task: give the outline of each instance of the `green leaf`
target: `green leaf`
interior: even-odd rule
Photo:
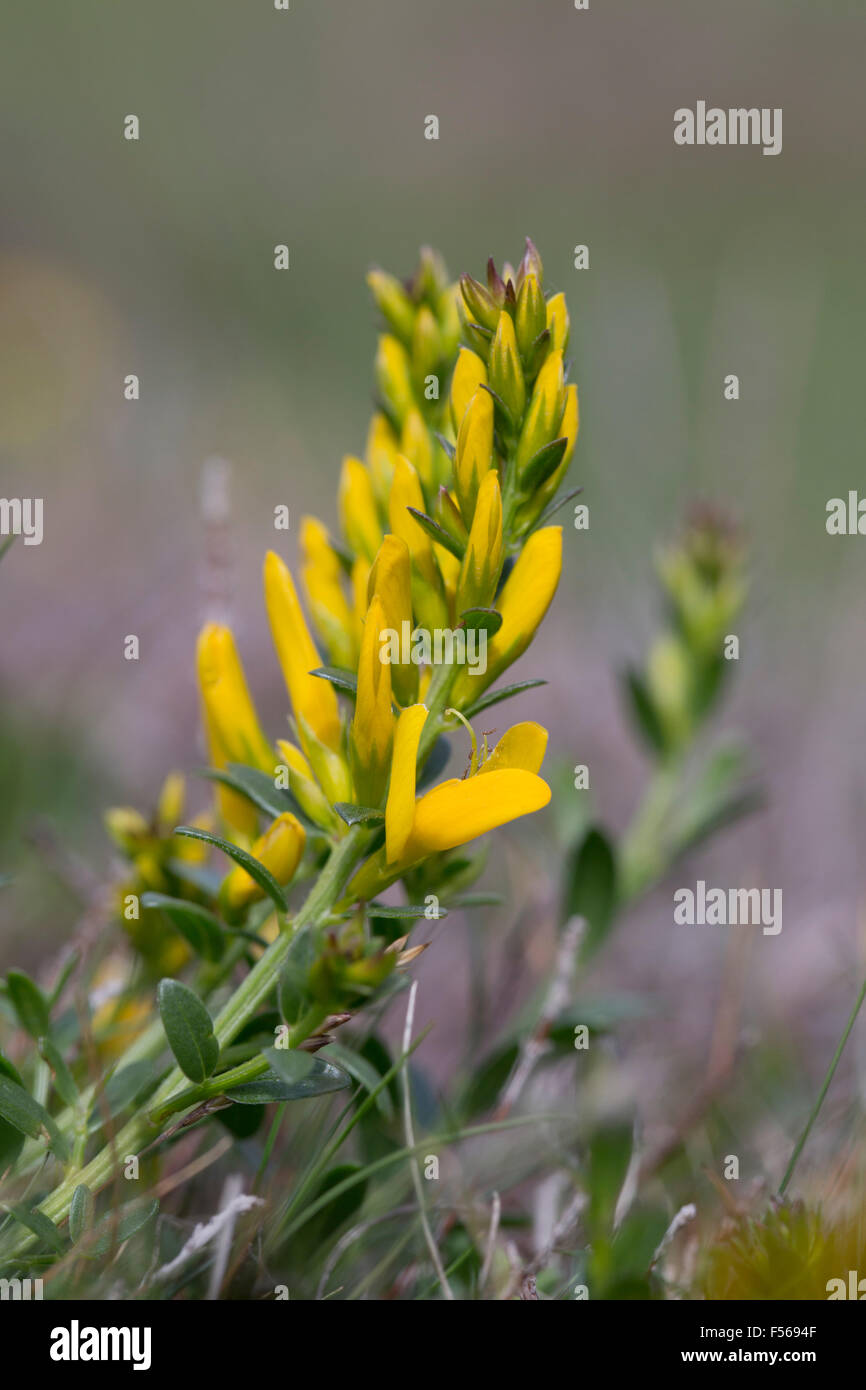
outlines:
[[[150,1060],[139,1060],[120,1068],[109,1077],[101,1096],[96,1098],[88,1121],[89,1130],[100,1128],[104,1122],[118,1114],[130,1104],[144,1095],[147,1090],[154,1087],[160,1078],[160,1072]]]
[[[69,1216],[69,1233],[73,1244],[77,1244],[85,1233],[92,1227],[94,1216],[94,1198],[87,1184],[79,1184],[74,1190],[70,1205]]]
[[[334,803],[334,809],[345,823],[350,826],[360,823],[384,823],[385,814],[383,810],[349,803]]]
[[[425,905],[414,905],[410,904],[388,905],[371,900],[368,905],[368,913],[371,918],[394,919],[420,919],[427,917],[427,909]],[[439,920],[448,915],[447,910],[443,907],[438,907],[436,918],[430,920]]]
[[[410,506],[406,508],[416,521],[432,540],[444,548],[456,558],[462,561],[464,554],[464,549],[454,537],[442,526],[428,515]]]
[[[162,911],[187,941],[196,953],[211,961],[219,961],[225,948],[226,940],[221,922],[213,913],[203,906],[156,892],[148,891],[141,896],[141,906]]]
[[[583,487],[577,487],[553,500],[541,514],[535,523],[533,529],[537,529],[542,527],[565,505],[583,492]]]
[[[266,867],[243,849],[217,836],[195,827],[183,826],[175,828],[174,834],[202,841],[219,849],[244,868],[249,875],[282,912],[288,911],[288,902],[282,889]]]
[[[118,1212],[111,1211],[94,1227],[83,1248],[83,1253],[90,1259],[99,1258],[118,1247],[149,1223],[159,1211],[159,1200],[142,1198],[133,1200],[120,1208]]]
[[[310,675],[327,680],[339,691],[355,698],[357,694],[357,678],[356,674],[345,668],[330,666],[325,666],[309,671]]]
[[[48,1245],[57,1253],[64,1253],[64,1244],[61,1234],[54,1222],[43,1213],[34,1209],[29,1209],[23,1206],[12,1206],[9,1210],[14,1219],[27,1228],[43,1242]]]
[[[667,737],[651,696],[641,676],[634,669],[624,672],[623,687],[627,709],[631,716],[634,727],[651,749],[657,753],[665,754],[667,747]]]
[[[178,1064],[186,1076],[195,1083],[202,1083],[214,1072],[219,1056],[219,1044],[213,1032],[212,1020],[204,1004],[188,987],[173,979],[166,978],[160,981],[158,992],[158,1004],[167,1039]]]
[[[316,958],[316,947],[312,932],[300,931],[292,940],[287,952],[281,972],[278,987],[278,1000],[281,1016],[290,1026],[297,1022],[310,1003],[309,984],[311,970]]]
[[[542,679],[531,679],[515,683],[508,686],[486,692],[464,711],[466,717],[471,719],[482,711],[525,691],[545,685],[546,681]]]
[[[488,637],[494,636],[499,630],[503,621],[500,613],[494,609],[480,608],[467,610],[460,615],[460,622],[467,630],[482,631],[486,632]]]
[[[369,1093],[374,1094],[380,1086],[381,1076],[371,1062],[351,1049],[338,1043],[331,1043],[326,1050],[326,1057],[335,1062],[347,1072],[349,1076]],[[379,1091],[375,1098],[376,1107],[387,1119],[393,1115],[393,1107],[390,1094],[386,1088]]]
[[[36,1040],[50,1031],[50,1013],[47,1001],[38,986],[23,972],[12,970],[7,974],[7,982],[9,997],[22,1028]]]
[[[578,847],[571,852],[566,869],[563,920],[578,915],[586,918],[587,928],[582,949],[584,959],[599,947],[607,935],[613,922],[617,901],[617,872],[613,849],[609,841],[599,829],[593,827],[587,833]]]
[[[536,452],[526,465],[520,480],[520,488],[525,495],[530,496],[553,474],[559,465],[568,446],[568,438],[562,437],[549,442]]]
[[[351,1079],[341,1068],[316,1055],[296,1049],[281,1049],[273,1047],[264,1050],[262,1054],[269,1062],[272,1070],[292,1089],[286,1099],[298,1099],[316,1096],[351,1087]]]
[[[48,1037],[42,1037],[39,1042],[39,1050],[41,1055],[53,1071],[55,1087],[64,1104],[68,1106],[73,1106],[77,1103],[79,1094],[78,1089],[70,1071],[60,1051]]]
[[[307,826],[311,825],[290,790],[276,786],[273,777],[259,769],[231,762],[225,769],[202,769],[200,775],[224,785],[237,792],[259,810],[272,819],[286,812],[293,814]],[[280,766],[275,754],[275,769]]]
[[[42,1137],[43,1130],[48,1133],[50,1146],[60,1159],[66,1160],[69,1154],[68,1144],[51,1116],[24,1088],[9,1077],[5,1072],[0,1075],[0,1116],[22,1133],[34,1139]]]

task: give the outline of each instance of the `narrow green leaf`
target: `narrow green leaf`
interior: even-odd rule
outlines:
[[[66,1141],[50,1114],[21,1086],[4,1073],[0,1075],[0,1116],[15,1128],[31,1138],[40,1138],[45,1130],[49,1137],[50,1146],[63,1161],[68,1157],[69,1151]]]
[[[334,809],[344,822],[350,826],[360,823],[384,823],[385,814],[383,810],[359,805],[339,802],[334,804]]]
[[[281,1016],[290,1026],[296,1023],[310,1003],[309,986],[310,974],[316,958],[316,946],[312,931],[300,931],[293,939],[288,949],[281,972],[278,988],[278,1000]]]
[[[231,762],[225,769],[201,769],[200,775],[224,785],[237,792],[264,814],[273,819],[286,812],[293,814],[306,826],[310,824],[289,788],[276,786],[274,778],[259,769]],[[275,753],[274,770],[281,766]]]
[[[376,1108],[388,1119],[393,1113],[393,1105],[388,1089],[380,1089],[381,1075],[371,1062],[351,1049],[339,1043],[331,1043],[323,1053],[317,1054],[320,1058],[324,1056],[338,1064],[355,1081],[369,1093],[375,1096]]]
[[[353,699],[357,694],[357,678],[356,674],[344,668],[329,666],[324,666],[310,671],[310,675],[329,681],[338,691],[350,695]]]
[[[480,608],[467,610],[460,615],[460,622],[468,630],[485,631],[488,637],[494,636],[499,630],[503,621],[500,613],[494,609]]]
[[[541,514],[535,524],[533,529],[537,529],[542,527],[565,505],[583,492],[583,487],[578,487],[554,499]]]
[[[71,1073],[61,1053],[55,1044],[48,1037],[44,1037],[39,1040],[39,1050],[41,1055],[53,1071],[55,1087],[59,1096],[68,1107],[77,1104],[79,1094],[78,1089]]]
[[[470,719],[482,711],[525,691],[545,685],[546,681],[542,679],[530,679],[486,692],[468,708],[464,712],[466,717]]]
[[[250,876],[283,913],[288,910],[288,902],[280,886],[264,865],[239,847],[211,833],[194,827],[180,826],[175,829],[175,834],[203,841],[219,849],[243,867]]]
[[[69,1218],[69,1233],[73,1244],[77,1244],[85,1233],[92,1227],[94,1216],[94,1198],[87,1184],[79,1184],[74,1190],[70,1205]]]
[[[160,1071],[150,1060],[139,1060],[120,1068],[110,1076],[101,1095],[96,1098],[87,1124],[90,1130],[100,1128],[105,1121],[116,1116],[135,1100],[142,1098],[149,1089],[153,1089],[161,1077]]]
[[[371,918],[396,919],[419,919],[427,917],[427,909],[425,905],[413,905],[409,904],[389,905],[383,904],[372,900],[368,905],[368,913]],[[448,915],[447,910],[443,907],[438,907],[435,920],[439,920]]]
[[[568,446],[568,439],[563,437],[551,441],[536,452],[526,465],[520,480],[520,486],[523,493],[528,496],[533,495],[554,472],[559,465]]]
[[[141,906],[162,911],[192,947],[196,953],[211,961],[219,961],[225,948],[226,942],[222,924],[216,915],[203,906],[156,892],[145,892],[141,898]]]
[[[167,1039],[178,1064],[186,1076],[195,1083],[202,1083],[214,1072],[219,1056],[219,1044],[213,1032],[212,1020],[204,1004],[188,987],[173,979],[166,978],[160,981],[158,992],[158,1004]]]
[[[667,747],[667,738],[651,696],[641,676],[634,670],[625,671],[622,681],[626,702],[634,727],[654,752],[663,754]]]
[[[36,1039],[48,1033],[50,1029],[50,1013],[47,1001],[38,986],[24,972],[10,970],[7,975],[7,982],[9,997],[22,1028]]]
[[[454,537],[437,522],[426,514],[410,506],[406,508],[415,520],[433,541],[440,545],[456,558],[462,561],[464,554],[464,549]]]
[[[603,833],[593,826],[587,833],[580,844],[570,855],[566,871],[563,919],[578,915],[586,919],[588,928],[583,944],[582,955],[586,957],[598,948],[607,935],[613,922],[617,901],[617,871],[613,848]]]
[[[94,1227],[83,1248],[83,1253],[91,1259],[103,1256],[129,1239],[151,1221],[160,1209],[158,1199],[133,1199],[117,1212],[111,1212]]]
[[[64,1252],[64,1243],[60,1232],[54,1222],[42,1212],[19,1205],[9,1209],[13,1218],[28,1229],[42,1241],[51,1247],[55,1252],[60,1253]]]
[[[262,1055],[269,1061],[272,1070],[293,1090],[287,1099],[298,1099],[312,1097],[347,1088],[351,1085],[351,1079],[342,1069],[316,1055],[296,1049],[283,1049],[272,1047],[264,1050]]]

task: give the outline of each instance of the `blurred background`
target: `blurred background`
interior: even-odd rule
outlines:
[[[550,964],[560,845],[590,812],[568,773],[576,762],[590,766],[592,813],[616,833],[629,821],[647,774],[619,702],[618,673],[644,652],[659,618],[652,557],[696,498],[728,507],[745,529],[752,584],[730,699],[717,721],[750,743],[767,802],[761,812],[695,854],[621,928],[595,973],[600,985],[643,991],[653,1012],[631,1035],[652,1104],[664,1106],[666,1077],[699,1074],[706,1060],[730,936],[673,927],[672,889],[686,884],[755,882],[784,891],[782,935],[751,934],[743,1016],[754,1040],[789,1051],[808,1097],[825,1066],[863,970],[866,802],[865,540],[826,536],[825,503],[862,482],[863,193],[862,4],[595,1],[582,13],[569,0],[403,3],[398,0],[293,0],[286,14],[266,0],[43,2],[7,13],[0,69],[4,188],[0,249],[0,493],[45,498],[44,544],[11,548],[0,576],[0,869],[16,879],[0,902],[0,966],[32,966],[65,941],[80,914],[66,858],[101,876],[112,860],[100,819],[106,803],[150,806],[169,767],[192,771],[203,762],[193,667],[194,638],[208,607],[200,477],[209,456],[231,462],[230,567],[224,578],[243,657],[267,729],[283,733],[283,687],[268,637],[259,576],[278,503],[290,507],[292,527],[280,548],[293,561],[299,518],[313,510],[333,526],[340,457],[362,450],[371,406],[376,320],[363,277],[374,263],[408,276],[423,243],[440,249],[453,273],[482,274],[487,257],[516,260],[529,233],[544,257],[546,288],[567,294],[583,423],[571,475],[591,509],[589,532],[566,531],[564,583],[547,624],[517,673],[550,681],[507,713],[548,723],[555,807],[498,838],[484,885],[505,890],[509,908],[442,924],[420,968],[419,1021],[436,1020],[423,1061],[445,1079],[468,1044],[495,1029],[499,989],[518,1000]],[[783,152],[674,146],[673,110],[696,103],[784,108]],[[473,1015],[470,959],[481,935],[493,949],[488,1017]],[[866,1024],[859,1026],[847,1065],[849,1087],[866,1085]],[[291,271],[273,271],[275,244],[290,246]],[[124,401],[124,377],[140,376],[141,400]],[[740,376],[740,401],[722,398],[727,373]],[[140,117],[140,141],[123,140],[125,115]],[[140,661],[123,660],[125,635],[140,638]],[[589,246],[589,269],[573,269],[574,245]],[[440,118],[439,142],[423,139],[427,114]]]

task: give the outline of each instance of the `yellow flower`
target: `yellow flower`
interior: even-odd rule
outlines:
[[[570,323],[565,298],[561,292],[549,298],[546,307],[546,316],[547,326],[550,332],[550,346],[552,350],[558,350],[564,353],[567,349],[570,333]]]
[[[382,397],[401,429],[408,412],[414,404],[414,396],[411,379],[411,365],[408,353],[399,340],[391,335],[382,335],[380,339],[375,365],[376,377]]]
[[[301,522],[300,543],[302,558],[301,575],[312,619],[335,665],[353,668],[356,656],[351,610],[343,589],[340,560],[331,546],[326,528],[314,517],[304,517]]]
[[[371,475],[361,460],[347,455],[343,461],[338,493],[338,506],[342,531],[352,550],[372,562],[381,539],[381,529]]]
[[[447,611],[441,591],[441,581],[431,539],[409,512],[409,506],[423,512],[425,508],[424,498],[417,472],[404,456],[399,456],[395,468],[390,499],[389,518],[391,532],[406,542],[411,556],[413,573],[413,607],[421,624],[430,630],[447,625]]]
[[[461,568],[456,597],[456,608],[459,616],[471,609],[487,607],[493,602],[503,562],[502,502],[498,474],[494,469],[485,475],[480,487],[468,542]]]
[[[394,720],[392,708],[391,666],[381,659],[382,652],[380,635],[387,626],[384,607],[378,595],[374,595],[369,607],[364,626],[359,663],[356,703],[351,735],[351,749],[356,798],[360,804],[375,807],[380,805],[387,786],[393,736]]]
[[[451,415],[455,433],[459,432],[467,407],[480,386],[488,382],[487,369],[482,359],[470,349],[463,347],[459,352],[452,379],[450,394]]]
[[[209,623],[200,633],[197,649],[197,668],[203,708],[203,718],[211,765],[220,771],[230,762],[250,764],[266,771],[273,762],[271,749],[260,728],[232,635],[229,628]],[[221,816],[227,824],[245,835],[254,833],[258,820],[256,811],[246,799],[225,786],[218,786],[216,794]]]
[[[567,440],[567,445],[563,456],[553,474],[543,482],[525,506],[518,510],[516,517],[516,525],[519,531],[530,524],[536,519],[555,495],[569,467],[574,451],[579,425],[579,410],[577,386],[573,384],[565,389],[565,403],[556,436]]]
[[[289,789],[302,809],[313,822],[329,832],[339,829],[342,823],[332,809],[331,805],[314,776],[312,769],[301,751],[287,740],[277,740],[277,747],[287,769]]]
[[[561,571],[562,555],[562,527],[555,526],[541,529],[529,537],[505,583],[497,601],[497,607],[503,619],[500,629],[487,643],[487,671],[482,675],[460,672],[453,687],[452,702],[459,707],[475,698],[526,650],[546,613],[556,591]]]
[[[559,437],[558,428],[565,404],[565,392],[563,360],[561,351],[550,351],[538,375],[522,429],[515,458],[515,467],[518,479],[522,477],[528,463],[542,447]]]
[[[394,467],[399,450],[398,440],[385,415],[378,411],[372,416],[366,441],[365,456],[372,480],[376,498],[381,510],[387,513],[387,507]]]
[[[293,877],[303,854],[306,837],[304,828],[293,814],[286,812],[277,817],[254,843],[251,850],[252,856],[263,865],[280,884],[288,884]],[[227,876],[220,889],[220,896],[224,906],[233,913],[264,896],[264,892],[242,866],[236,865]]]
[[[391,779],[386,808],[386,850],[388,862],[392,862],[400,857],[411,832],[415,808],[417,755],[420,738],[428,712],[424,704],[414,704],[403,710],[397,722],[394,738]]]
[[[503,310],[491,347],[489,362],[489,385],[502,400],[516,423],[522,418],[526,402],[526,386],[518,350],[514,324],[509,314]]]
[[[524,358],[528,357],[535,341],[547,326],[545,301],[538,277],[535,273],[529,273],[525,277],[518,293],[515,320],[515,328],[518,347]]]
[[[465,411],[459,431],[454,462],[454,475],[455,489],[462,517],[467,528],[471,525],[480,484],[493,465],[494,451],[494,402],[489,392],[479,388],[474,394]]]
[[[305,720],[318,739],[330,748],[337,748],[340,742],[341,726],[336,694],[328,682],[308,674],[322,664],[317,650],[308,630],[289,570],[279,556],[268,551],[264,568],[264,590],[273,641],[296,718]]]
[[[430,489],[434,482],[433,471],[434,459],[433,442],[419,410],[413,406],[406,415],[401,435],[401,450],[415,468],[425,488]]]

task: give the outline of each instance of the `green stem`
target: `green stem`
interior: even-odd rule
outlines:
[[[795,1146],[779,1189],[779,1197],[784,1195],[806,1142],[822,1107],[843,1052],[866,995],[866,979],[865,979],[858,995],[823,1082],[817,1099],[803,1131]]]

